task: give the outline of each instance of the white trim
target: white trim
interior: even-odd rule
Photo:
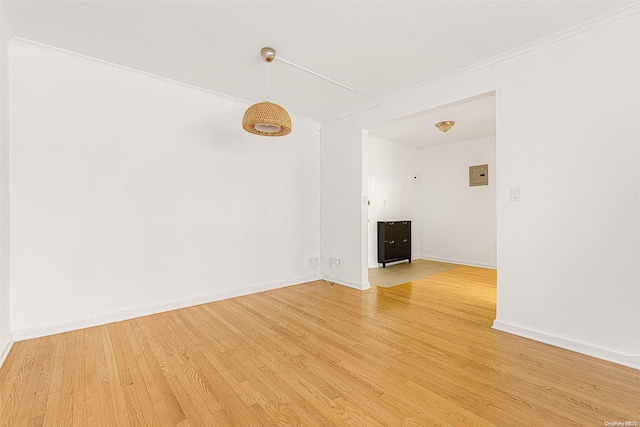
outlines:
[[[382,263],[378,263],[376,260],[373,264],[368,264],[368,269],[375,268],[382,268]],[[405,259],[403,260],[395,261],[391,262],[387,262],[386,265],[393,265],[403,263],[408,261]],[[412,262],[416,260],[425,259],[420,256],[416,255],[412,255],[411,260]]]
[[[482,263],[471,261],[461,260],[455,259],[427,256],[419,255],[421,256],[412,257],[412,262],[416,260],[421,260],[442,262],[449,263],[458,264],[463,266],[467,266],[490,269],[496,270],[497,266],[494,264]],[[408,262],[405,260],[399,260],[401,261],[387,262],[386,265],[389,266]],[[367,268],[382,268],[381,265],[383,263],[376,263],[373,265]]]
[[[387,262],[385,264],[386,266],[390,266],[399,264],[408,263],[408,259],[404,259],[402,260]],[[376,263],[372,266],[368,268],[383,268],[381,263]],[[412,262],[416,260],[422,258],[416,257],[412,257],[411,260]]]
[[[324,269],[324,216],[324,191],[323,193],[324,185],[324,173],[323,169],[324,163],[324,138],[322,124],[319,129],[320,137],[320,183],[320,200],[319,231],[319,246],[320,250],[319,265],[319,270],[321,277]]]
[[[323,274],[322,279],[328,282],[333,284],[333,283],[363,291],[371,288],[370,284],[367,280],[367,282],[360,283],[348,281],[340,278],[334,278]]]
[[[151,73],[139,70],[100,59],[60,48],[42,43],[33,41],[19,37],[14,37],[10,42],[18,46],[40,51],[41,52],[52,54],[75,60],[79,60],[103,68],[109,69],[113,71],[136,75],[136,76],[149,78],[153,80],[158,80],[171,85],[190,89],[207,94],[221,97],[245,105],[252,102],[218,92],[212,91]]]
[[[393,94],[337,115],[322,122],[323,126],[361,113],[410,95],[455,79],[516,57],[561,41],[579,34],[599,27],[631,16],[640,12],[640,3],[635,3],[612,12],[546,37],[471,65],[420,84],[411,88]]]
[[[159,304],[125,310],[119,312],[103,314],[98,316],[68,322],[64,322],[28,329],[12,331],[14,342],[82,329],[159,313],[183,308],[252,294],[295,285],[320,279],[320,275],[313,275],[282,281],[261,284],[212,294]]]
[[[0,345],[0,368],[1,368],[5,361],[12,347],[14,342],[12,333],[10,333],[4,341]]]
[[[64,49],[18,37],[13,37],[9,42],[18,46],[36,50],[46,53],[52,54],[75,60],[82,61],[89,64],[117,72],[124,73],[153,80],[175,87],[192,90],[206,95],[219,97],[236,103],[245,107],[254,103],[254,102],[235,97],[222,93],[185,83],[165,77],[96,58]],[[306,120],[321,125],[321,121],[297,114],[290,114],[298,119]]]
[[[618,353],[598,347],[573,341],[568,339],[555,336],[512,325],[494,319],[492,329],[522,337],[589,356],[618,364],[640,370],[640,357],[627,354]]]
[[[449,258],[437,257],[421,255],[418,259],[441,262],[457,264],[467,266],[483,268],[496,270],[498,265],[492,264],[479,262],[466,260],[462,260]]]

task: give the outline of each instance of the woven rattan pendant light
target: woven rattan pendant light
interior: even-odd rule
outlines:
[[[292,130],[291,119],[288,113],[283,107],[265,100],[264,102],[257,103],[249,107],[244,114],[242,122],[243,129],[254,134],[264,136],[281,136],[289,134]],[[275,51],[271,48],[266,47],[261,50],[261,55],[264,61],[268,63],[272,62],[275,57]]]

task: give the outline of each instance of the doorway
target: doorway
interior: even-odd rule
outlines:
[[[461,264],[494,269],[497,265],[496,244],[496,179],[495,156],[496,120],[495,93],[491,92],[373,126],[363,133],[363,166],[368,170],[366,187],[368,191],[368,268],[379,268],[377,256],[377,221],[412,221],[412,259],[423,259],[445,263]],[[488,164],[488,184],[481,186],[469,186],[469,166]],[[455,125],[446,133],[437,129],[435,124],[442,121],[456,121]]]

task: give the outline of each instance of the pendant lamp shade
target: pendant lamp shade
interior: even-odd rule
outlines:
[[[266,101],[251,106],[247,109],[243,117],[242,124],[243,128],[248,132],[258,135],[265,136],[281,136],[289,134],[292,128],[291,119],[287,111],[282,106]]]

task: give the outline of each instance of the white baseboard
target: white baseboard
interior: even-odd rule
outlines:
[[[12,347],[14,341],[13,340],[13,334],[10,333],[6,339],[0,344],[0,368],[3,365]]]
[[[371,288],[370,283],[368,282],[360,283],[347,281],[343,279],[331,277],[323,274],[322,279],[327,281],[331,283],[335,283],[360,290],[366,290]]]
[[[54,324],[33,328],[13,331],[13,341],[19,341],[82,329],[159,313],[207,303],[276,289],[321,279],[320,275],[313,275],[282,281],[271,282],[232,290],[175,301],[126,310],[120,312],[103,314],[99,316]]]
[[[493,270],[497,269],[497,265],[495,264],[466,260],[462,260],[458,259],[437,257],[425,255],[420,255],[418,259],[422,259],[427,260],[457,264],[467,266],[483,268],[489,269],[493,269]]]
[[[493,329],[536,341],[589,356],[640,370],[640,356],[636,356],[619,353],[593,346],[546,334],[520,327],[512,325],[496,320],[495,320],[492,327]]]

